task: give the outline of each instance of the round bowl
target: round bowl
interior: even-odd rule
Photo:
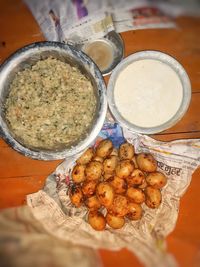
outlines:
[[[80,47],[81,50],[90,56],[97,65],[99,68],[103,76],[109,75],[124,57],[124,44],[120,34],[114,31],[111,31],[106,35],[102,38],[96,39],[85,44]]]
[[[153,134],[161,132],[175,125],[185,114],[189,106],[191,98],[191,86],[190,81],[186,72],[180,63],[172,57],[164,53],[157,51],[140,51],[142,52],[137,52],[129,56],[123,60],[119,64],[113,71],[108,83],[107,94],[109,108],[114,117],[122,127],[128,128],[131,131],[144,134]],[[145,106],[142,101],[138,111],[136,110],[131,114],[131,108],[132,100],[137,100],[134,97],[133,91],[129,91],[127,103],[127,113],[122,113],[123,107],[119,105],[120,102],[126,92],[127,81],[125,75],[129,70],[129,83],[131,83],[133,87],[131,89],[135,86],[134,80],[139,70],[136,66],[147,60],[152,60],[157,62],[165,67],[170,71],[173,72],[180,85],[181,90],[180,95],[181,95],[178,106],[174,114],[163,122],[157,125],[146,126],[145,123],[137,123],[129,117],[123,115],[130,113],[133,118],[137,113],[135,112],[142,112],[139,114],[146,116],[147,120],[150,115],[147,109],[143,108],[153,103],[152,101],[148,101],[155,96],[151,92],[147,92],[147,104]],[[141,79],[139,82],[137,97],[140,98],[140,87],[145,95],[145,90],[149,91],[151,86],[147,87],[151,82],[152,77],[146,73],[144,75],[144,70],[141,66],[141,72],[138,74]],[[163,82],[160,68],[154,70],[157,72],[158,79],[161,87]],[[160,109],[156,110],[158,115],[161,111],[170,108],[163,103]],[[172,92],[171,97],[171,104],[175,100]],[[172,84],[172,82],[169,78],[168,85]],[[121,84],[118,80],[120,76],[124,79],[120,78]],[[135,69],[131,68],[134,63]],[[117,98],[114,96],[118,94]],[[167,89],[165,90],[171,91]]]
[[[16,150],[24,155],[35,159],[46,160],[51,160],[62,159],[66,157],[72,156],[86,149],[95,139],[102,127],[105,119],[107,108],[106,87],[101,73],[97,67],[89,57],[73,46],[57,42],[38,42],[21,48],[12,55],[1,65],[0,72],[0,129],[1,135],[7,143],[11,145]],[[8,123],[5,117],[4,104],[9,92],[9,86],[17,72],[31,66],[39,60],[50,56],[71,65],[79,69],[91,82],[93,86],[97,104],[92,124],[85,136],[82,137],[72,145],[68,146],[64,146],[58,149],[52,150],[44,149],[40,149],[32,147],[28,147],[21,142],[21,140],[17,139],[10,128]]]

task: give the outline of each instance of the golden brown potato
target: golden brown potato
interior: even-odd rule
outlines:
[[[140,170],[138,169],[134,169],[132,173],[131,172],[130,176],[126,177],[126,180],[129,186],[141,185],[143,182],[145,178],[145,177],[144,173]]]
[[[81,165],[77,164],[78,165],[75,165],[72,171],[72,180],[76,183],[81,183],[86,180],[85,171],[86,166],[85,165]]]
[[[102,213],[98,211],[90,211],[88,215],[88,221],[92,228],[98,231],[101,231],[105,229],[106,224],[106,220]]]
[[[162,199],[162,197],[161,193],[159,189],[156,189],[150,186],[147,186],[145,190],[145,197],[146,195],[145,203],[148,207],[153,209],[158,208],[161,203]]]
[[[106,207],[106,208],[112,205],[114,197],[114,191],[113,187],[108,183],[106,182],[103,182],[99,183],[96,189],[96,194],[101,204],[102,205]]]
[[[94,154],[93,148],[89,148],[75,161],[79,164],[83,164],[84,165],[90,162],[91,161]]]
[[[146,180],[147,184],[151,186],[156,189],[159,189],[165,186],[167,182],[167,178],[166,177],[163,173],[159,172],[152,172],[154,173],[149,173],[146,178]]]
[[[122,217],[126,215],[128,211],[128,201],[126,197],[121,195],[115,195],[112,205],[109,207],[108,212],[112,215],[120,217]]]
[[[113,155],[114,156],[110,156],[104,160],[103,165],[103,169],[104,173],[114,174],[112,173],[114,173],[119,160],[118,157]]]
[[[109,213],[107,213],[106,216],[106,221],[109,226],[114,229],[119,229],[123,227],[125,223],[125,221],[124,217],[120,217],[114,216]]]
[[[127,188],[127,184],[125,180],[124,179],[117,177],[119,176],[114,176],[114,177],[108,180],[107,181],[111,184],[114,189],[115,193],[120,194],[122,194],[126,192]]]
[[[121,160],[125,159],[129,159],[129,160],[133,158],[134,154],[134,146],[131,144],[127,142],[122,144],[121,144],[119,148],[119,156]]]
[[[138,204],[131,202],[129,203],[128,204],[128,211],[127,215],[126,215],[128,219],[133,220],[140,220],[143,214],[143,212],[142,207]]]
[[[103,164],[100,162],[96,161],[92,161],[87,164],[85,169],[85,173],[87,180],[99,180],[102,174],[103,170]]]
[[[83,202],[83,194],[81,190],[80,186],[73,184],[69,189],[68,193],[72,204],[77,207],[77,208],[81,206]]]
[[[94,211],[98,210],[101,206],[101,205],[97,197],[96,196],[95,194],[94,196],[92,196],[88,198],[85,200],[85,204],[89,209],[90,211]]]
[[[109,156],[113,150],[113,146],[112,141],[108,139],[103,139],[105,140],[102,140],[99,144],[96,149],[96,155],[100,157],[105,158]]]
[[[92,160],[93,161],[97,161],[103,163],[104,159],[98,156],[94,156]]]
[[[118,164],[115,171],[117,176],[120,178],[124,178],[123,179],[127,177],[131,174],[134,169],[134,167],[133,163],[129,160],[121,160]]]
[[[98,181],[96,180],[93,180],[89,181],[85,181],[82,185],[82,191],[85,196],[88,197],[93,196],[91,195],[95,194],[96,189]]]
[[[141,189],[131,187],[127,190],[126,194],[128,198],[131,202],[136,202],[134,203],[140,204],[144,202],[145,200],[145,195]]]
[[[137,161],[137,165],[138,163],[139,169],[141,169],[142,171],[149,172],[155,172],[157,168],[157,162],[154,158],[150,153],[141,153],[139,154],[138,154],[136,159]]]

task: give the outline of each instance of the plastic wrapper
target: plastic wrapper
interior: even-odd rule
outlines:
[[[168,234],[172,232],[175,227],[178,215],[180,199],[187,189],[189,185],[194,171],[200,164],[200,139],[180,140],[169,142],[160,142],[144,135],[139,135],[126,130],[122,131],[117,123],[106,123],[95,142],[94,147],[102,139],[108,138],[112,140],[115,146],[117,147],[126,140],[134,145],[136,153],[143,152],[151,152],[158,162],[158,169],[168,177],[168,183],[162,190],[163,199],[161,204],[158,209],[150,209],[144,205],[144,214],[140,221],[127,221],[123,228],[117,230],[111,229],[108,225],[104,231],[100,232],[95,231],[87,222],[87,210],[85,207],[75,208],[71,203],[67,192],[70,181],[70,172],[74,165],[76,160],[80,155],[65,160],[62,164],[58,166],[54,173],[48,177],[44,189],[27,197],[27,201],[32,210],[34,217],[41,222],[44,228],[53,235],[76,244],[88,246],[95,249],[102,248],[113,250],[118,250],[125,247],[136,254],[140,260],[147,266],[177,266],[173,257],[167,253],[165,239]]]

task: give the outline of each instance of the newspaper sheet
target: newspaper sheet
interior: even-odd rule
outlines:
[[[72,205],[68,195],[68,188],[70,181],[70,173],[78,156],[66,159],[47,179],[44,189],[27,197],[28,205],[32,208],[33,216],[42,223],[43,227],[53,235],[69,241],[75,244],[84,245],[93,248],[104,248],[112,250],[118,250],[124,247],[135,253],[143,264],[150,267],[168,267],[177,266],[173,257],[167,253],[165,240],[166,236],[174,230],[178,216],[180,199],[188,188],[194,171],[200,164],[200,139],[180,140],[169,142],[159,142],[145,135],[140,135],[124,130],[122,135],[122,131],[118,124],[114,123],[105,124],[96,141],[97,142],[103,138],[108,138],[112,140],[116,147],[125,140],[124,138],[135,146],[136,154],[143,151],[152,153],[158,162],[158,169],[168,177],[168,183],[162,190],[163,201],[158,209],[151,209],[144,205],[144,215],[140,221],[128,221],[122,229],[114,230],[107,226],[105,231],[99,232],[95,231],[87,222],[87,209],[83,207],[77,209]]]

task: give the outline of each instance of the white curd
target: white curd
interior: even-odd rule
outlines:
[[[181,104],[183,96],[183,89],[181,81],[177,73],[168,65],[158,60],[150,59],[142,59],[144,60],[139,60],[132,63],[122,70],[116,81],[114,91],[114,100],[119,112],[126,120],[135,125],[141,127],[155,127],[163,124],[169,120],[175,115]]]

